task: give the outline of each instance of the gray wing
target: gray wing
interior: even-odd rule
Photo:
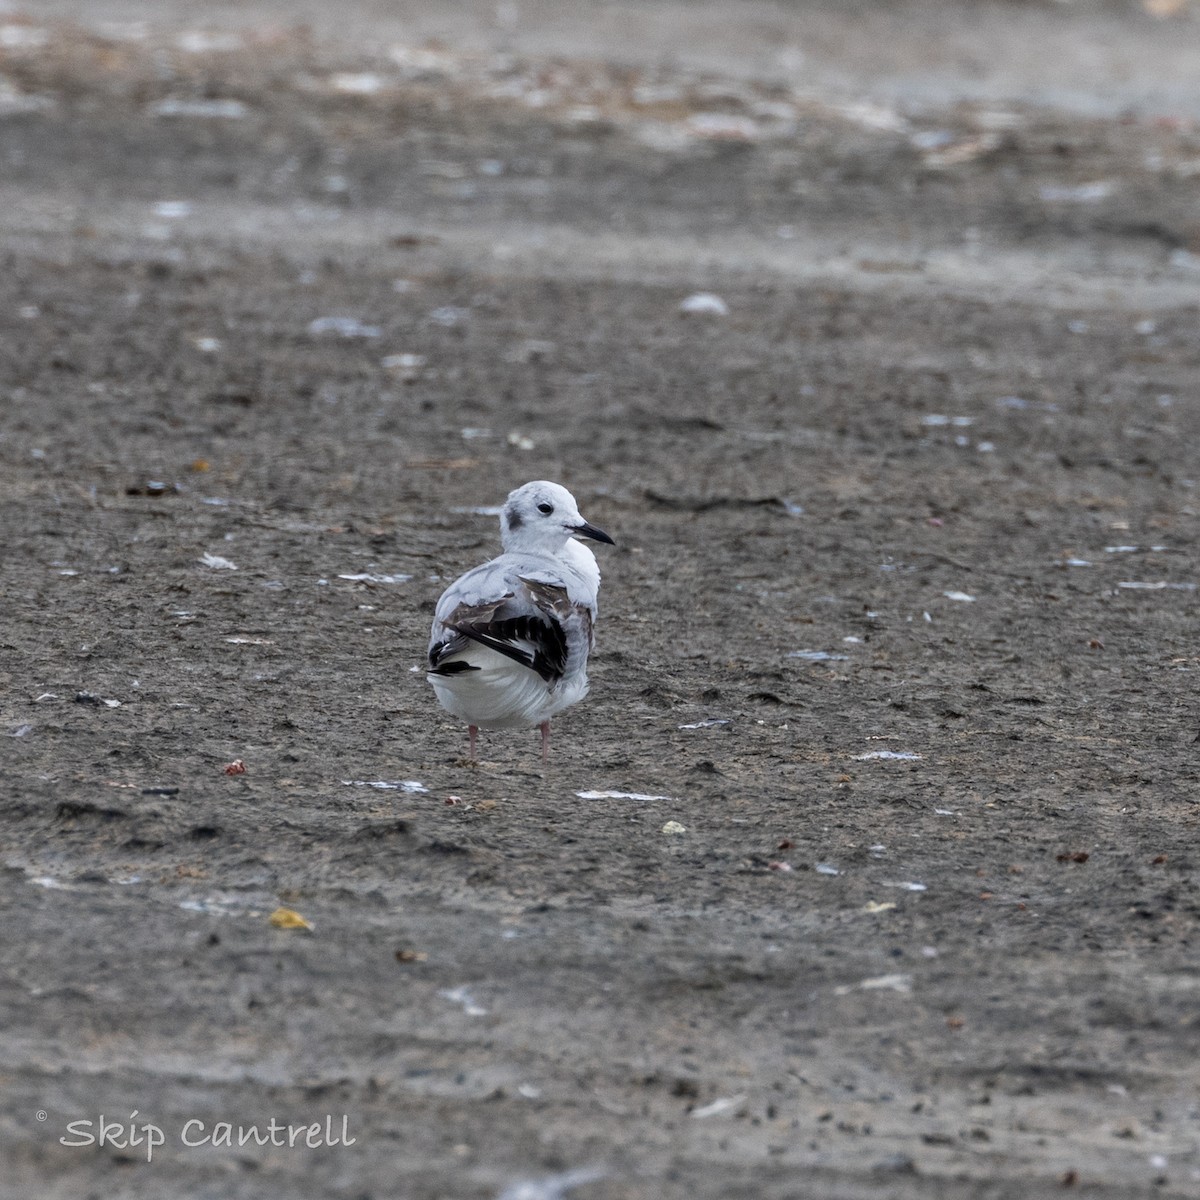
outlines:
[[[592,644],[593,606],[572,601],[566,582],[555,579],[530,577],[518,571],[517,565],[495,560],[464,575],[443,594],[436,611],[429,649],[429,668],[435,674],[453,674],[475,668],[458,656],[473,642],[490,648],[531,669],[551,685],[557,683],[574,663],[585,660]]]

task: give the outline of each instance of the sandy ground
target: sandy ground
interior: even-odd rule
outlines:
[[[1196,629],[1200,389],[1200,26],[1194,6],[1114,4],[266,4],[101,3],[0,9],[0,494],[3,504],[0,1060],[2,1196],[658,1200],[1196,1196],[1200,1189]],[[591,698],[558,721],[552,763],[541,764],[536,733],[487,734],[479,766],[464,764],[465,732],[436,706],[420,670],[432,607],[447,579],[495,551],[495,506],[513,485],[559,478],[619,544],[600,548],[604,577]],[[302,1126],[297,1145],[237,1143],[238,1129]],[[719,295],[727,313],[680,313],[696,292]],[[282,905],[312,929],[271,926]]]

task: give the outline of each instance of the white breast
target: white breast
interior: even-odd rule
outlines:
[[[474,643],[453,657],[479,669],[447,675],[430,673],[427,677],[444,709],[468,723],[486,729],[516,729],[536,726],[582,698],[588,690],[586,672],[581,669],[566,676],[554,688],[547,684],[536,672],[485,646]]]

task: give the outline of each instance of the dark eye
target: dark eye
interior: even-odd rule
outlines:
[[[551,515],[554,511],[553,505],[543,502],[537,506],[539,512],[545,515]]]

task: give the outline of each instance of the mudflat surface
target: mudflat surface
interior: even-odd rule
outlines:
[[[215,6],[201,29],[188,5],[50,4],[0,12],[0,495],[3,517],[0,1043],[4,1195],[139,1197],[636,1198],[1194,1196],[1200,1188],[1198,1129],[1196,496],[1200,426],[1197,27],[1190,5],[949,6],[689,5]],[[552,763],[541,764],[536,734],[486,734],[479,766],[464,764],[465,732],[436,707],[421,668],[432,605],[446,581],[496,550],[495,506],[512,486],[558,478],[619,545],[606,548],[592,696],[557,721]],[[136,1112],[163,1146],[62,1145]],[[237,1128],[321,1126],[317,1147],[237,1144]],[[680,313],[697,292],[718,295],[726,313]],[[279,906],[301,914],[312,930],[272,927]]]

